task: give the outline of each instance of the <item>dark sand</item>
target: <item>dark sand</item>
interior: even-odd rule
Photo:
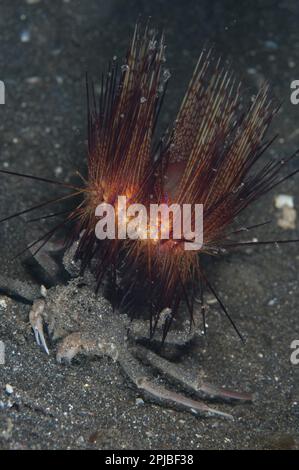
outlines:
[[[98,360],[78,359],[69,367],[56,364],[53,346],[49,358],[35,344],[28,323],[28,307],[9,300],[0,303],[0,338],[6,345],[6,365],[0,365],[0,448],[19,449],[97,448],[102,449],[186,449],[299,448],[299,367],[290,364],[291,342],[299,338],[298,311],[299,304],[298,281],[299,252],[296,244],[279,248],[271,247],[242,250],[209,263],[208,271],[239,327],[247,338],[246,345],[242,345],[215,304],[210,306],[208,314],[208,336],[191,355],[183,359],[184,365],[195,370],[203,368],[209,380],[220,385],[256,392],[256,402],[251,405],[218,405],[222,409],[233,413],[235,422],[197,418],[189,414],[161,408],[157,405],[136,403],[137,393],[122,374],[118,365],[107,359]],[[86,129],[84,75],[86,70],[93,74],[99,73],[114,54],[123,56],[138,13],[152,15],[154,24],[165,29],[168,61],[172,76],[161,125],[173,117],[204,42],[214,43],[217,52],[232,62],[233,68],[244,83],[245,94],[250,99],[260,81],[266,79],[271,83],[275,96],[284,103],[272,127],[272,134],[279,131],[280,137],[267,155],[276,158],[288,155],[299,147],[299,107],[290,104],[290,81],[299,78],[299,62],[298,3],[294,0],[244,2],[226,1],[112,0],[67,1],[57,0],[34,2],[2,0],[0,7],[0,79],[6,83],[6,105],[0,107],[0,150],[1,167],[51,177],[70,178],[75,167],[84,166]],[[55,188],[24,180],[1,176],[0,213],[2,217],[57,194]],[[1,274],[25,280],[30,278],[19,260],[10,261],[11,257],[25,246],[25,236],[33,227],[19,219],[1,225],[0,238]],[[286,182],[248,210],[243,219],[249,224],[274,218],[273,225],[258,229],[259,238],[295,238],[298,231],[280,231],[276,225],[273,196],[280,193],[292,194],[299,208],[298,177]],[[6,383],[14,387],[11,396],[4,392]]]

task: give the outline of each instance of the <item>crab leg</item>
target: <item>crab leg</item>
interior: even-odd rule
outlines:
[[[170,362],[151,351],[142,347],[134,348],[134,352],[138,357],[139,359],[155,368],[171,379],[183,386],[187,390],[194,393],[201,398],[216,399],[220,399],[226,401],[250,402],[254,399],[251,394],[232,391],[224,388],[218,387],[203,381],[193,375],[193,374]]]
[[[123,369],[131,381],[136,385],[138,389],[144,393],[145,398],[149,398],[153,401],[165,406],[169,406],[188,411],[194,414],[209,417],[219,417],[233,419],[232,415],[210,407],[201,401],[192,399],[168,389],[148,379],[145,368],[132,355],[125,351],[122,351],[118,359]]]
[[[136,384],[139,389],[146,393],[146,395],[159,402],[162,404],[172,406],[185,410],[190,411],[195,414],[204,415],[208,417],[220,417],[227,418],[233,420],[233,416],[229,414],[210,407],[204,403],[200,401],[192,399],[183,395],[167,389],[151,381],[144,377],[138,378]]]

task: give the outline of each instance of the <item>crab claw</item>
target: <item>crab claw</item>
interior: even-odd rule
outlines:
[[[45,339],[43,327],[43,314],[45,307],[45,299],[36,299],[33,304],[29,314],[29,318],[30,324],[33,330],[37,344],[44,349],[44,350],[49,356],[49,350]]]

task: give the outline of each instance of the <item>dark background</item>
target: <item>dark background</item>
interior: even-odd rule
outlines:
[[[129,388],[117,365],[107,361],[80,361],[68,369],[56,365],[53,352],[49,359],[37,349],[27,325],[28,308],[14,304],[0,312],[0,337],[7,346],[7,365],[0,367],[0,388],[9,383],[19,392],[21,407],[16,396],[0,398],[0,445],[4,448],[76,447],[121,448],[291,448],[299,447],[299,396],[298,369],[289,362],[291,340],[299,339],[298,316],[298,246],[290,245],[279,249],[268,247],[237,252],[209,265],[210,275],[248,341],[243,347],[220,315],[217,306],[211,304],[208,317],[209,335],[193,355],[185,359],[187,367],[203,367],[209,379],[223,385],[258,391],[255,405],[239,406],[232,410],[237,419],[233,424],[215,420],[201,420],[188,415],[150,405],[138,406],[135,401],[136,390]],[[203,44],[212,44],[219,55],[229,61],[243,84],[244,96],[249,100],[263,80],[269,81],[276,97],[283,104],[270,133],[279,132],[280,137],[266,157],[279,158],[288,155],[299,147],[299,107],[290,104],[290,82],[299,78],[299,6],[295,0],[275,1],[134,0],[2,1],[0,5],[0,78],[6,84],[6,104],[0,107],[0,165],[8,169],[67,180],[72,178],[77,167],[83,167],[86,154],[86,111],[84,78],[86,70],[97,77],[111,56],[124,56],[136,19],[151,16],[153,25],[166,33],[168,66],[172,75],[161,124],[162,128],[174,117]],[[0,212],[1,218],[58,194],[56,188],[12,177],[0,176]],[[29,278],[19,259],[11,261],[12,257],[24,247],[33,227],[22,218],[1,225],[0,238],[1,273],[22,279]],[[272,196],[282,193],[293,195],[298,206],[298,177],[286,182],[247,211],[244,217],[248,224],[273,218],[273,224],[258,231],[259,239],[270,237],[295,238],[299,232],[278,230]],[[298,158],[290,170],[299,165]]]

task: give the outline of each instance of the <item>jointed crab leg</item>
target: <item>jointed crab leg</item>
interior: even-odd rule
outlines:
[[[144,393],[146,397],[160,404],[167,406],[173,406],[176,408],[182,409],[199,415],[210,417],[221,417],[231,419],[233,419],[233,416],[229,414],[210,407],[198,400],[194,400],[181,394],[175,392],[164,387],[150,380],[146,376],[146,370],[141,365],[137,359],[124,350],[119,356],[118,360],[123,369],[132,382],[138,387],[138,389]]]
[[[158,400],[161,404],[168,405],[175,405],[176,408],[180,408],[189,411],[193,412],[195,414],[204,415],[212,417],[222,417],[227,418],[233,420],[233,416],[229,414],[215,409],[208,406],[204,403],[198,400],[194,400],[190,398],[167,389],[143,377],[137,380],[137,387],[147,394],[146,395],[150,397],[156,401]]]
[[[233,391],[218,387],[203,381],[196,377],[191,373],[181,368],[180,366],[166,360],[152,351],[142,347],[134,348],[135,355],[137,355],[139,359],[153,367],[184,387],[184,389],[194,393],[201,398],[215,399],[219,399],[227,401],[252,402],[252,395],[248,393],[242,393]]]

